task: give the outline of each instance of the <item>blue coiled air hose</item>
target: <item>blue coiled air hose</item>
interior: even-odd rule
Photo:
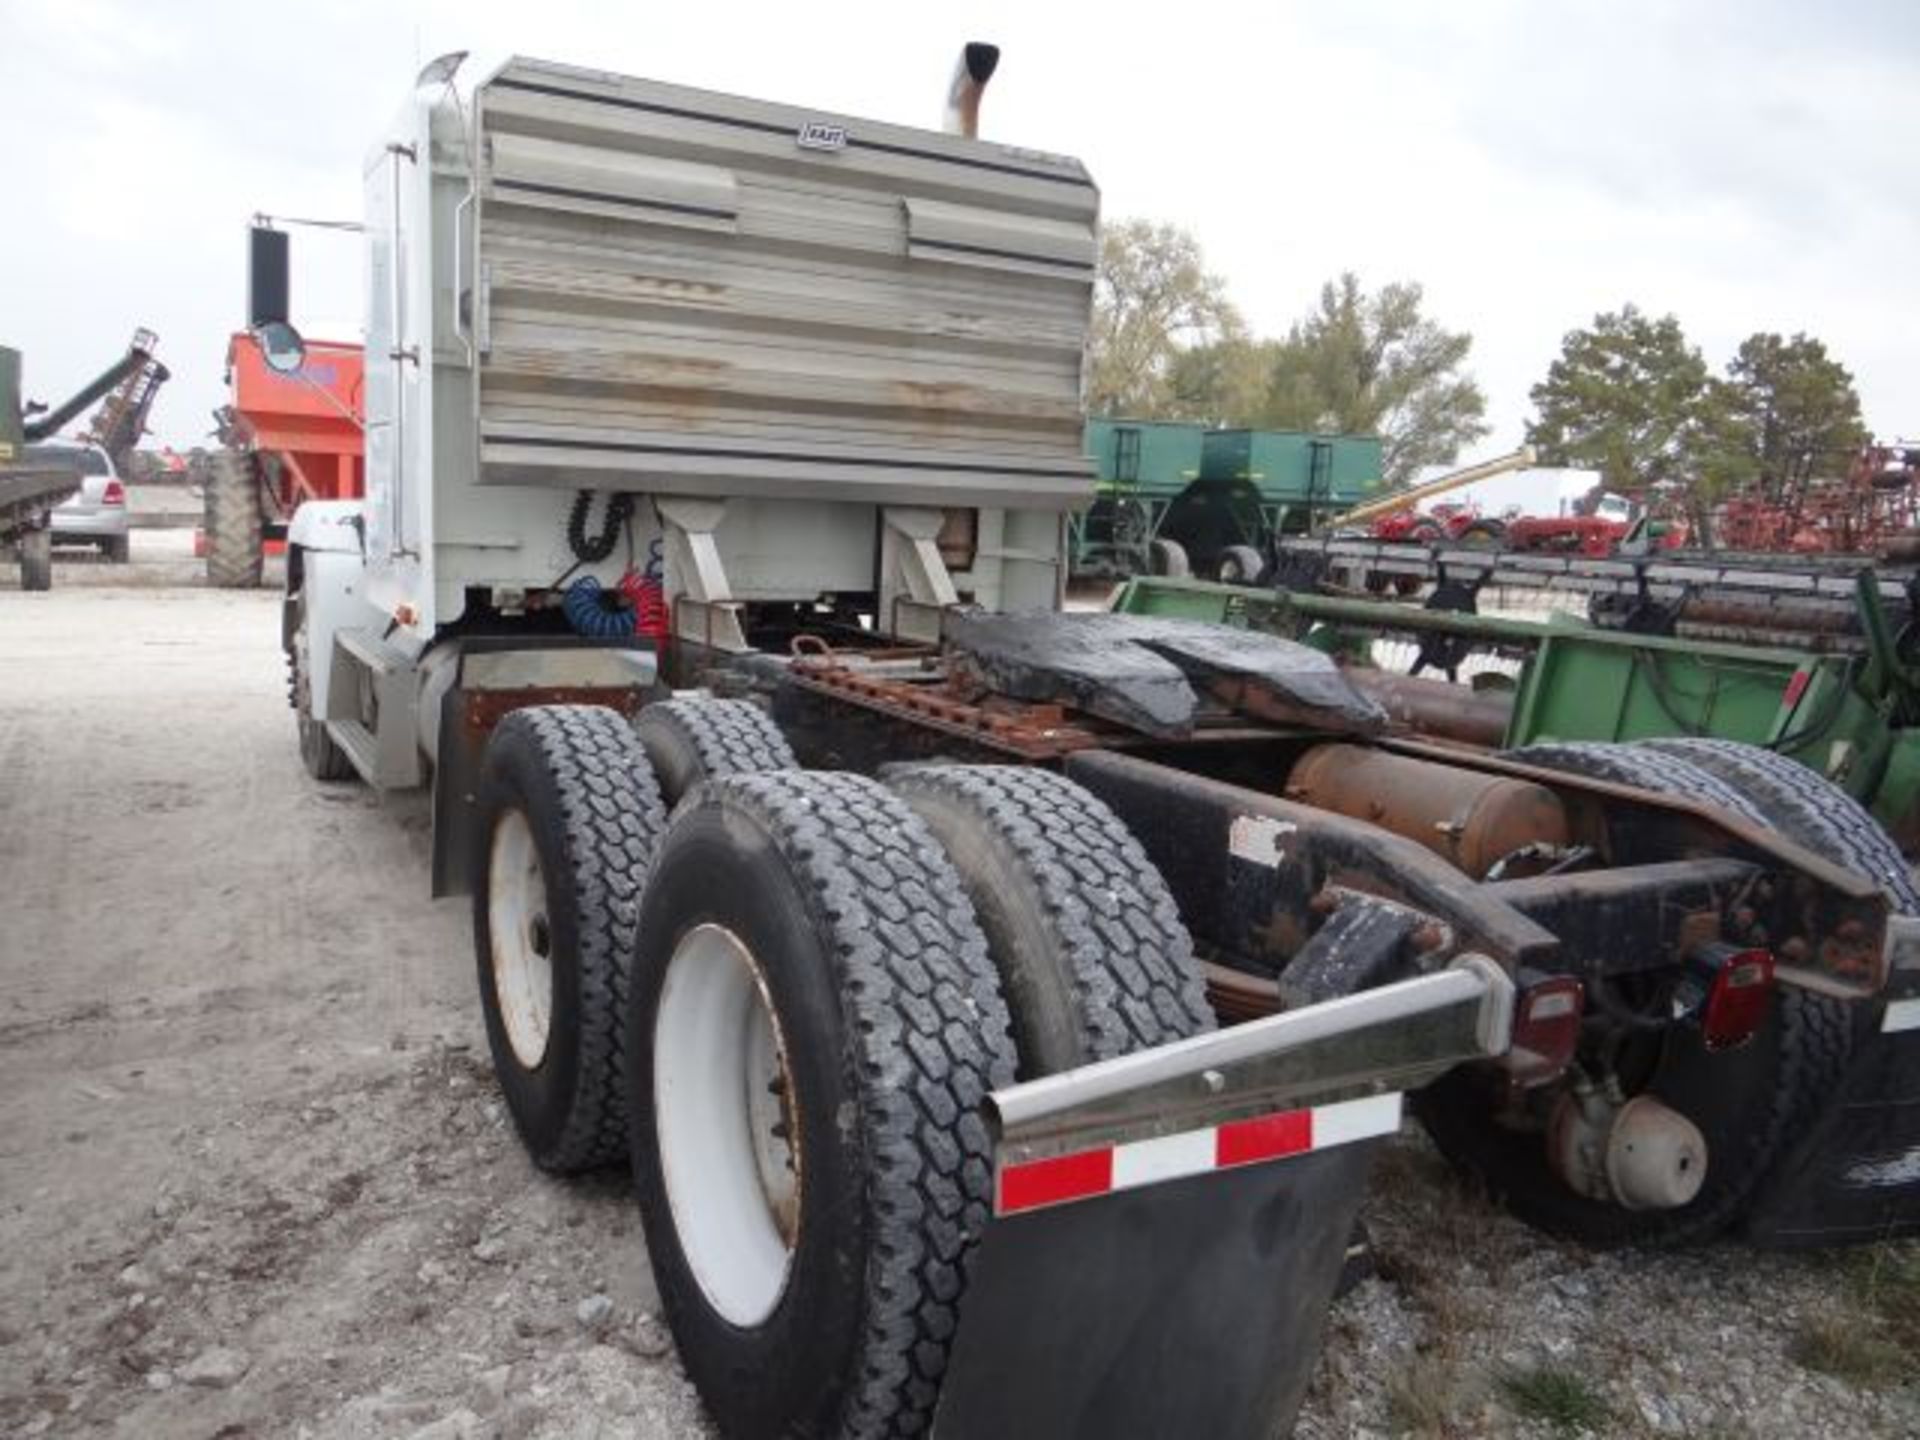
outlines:
[[[607,639],[630,636],[634,633],[634,609],[627,597],[618,590],[605,588],[593,575],[583,575],[568,585],[563,602],[563,612],[575,633],[590,639]]]

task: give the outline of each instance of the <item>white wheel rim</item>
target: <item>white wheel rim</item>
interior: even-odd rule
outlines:
[[[553,1000],[552,939],[543,871],[529,825],[522,811],[511,809],[502,814],[493,832],[489,864],[488,919],[495,998],[509,1044],[518,1063],[528,1070],[538,1067],[546,1055],[551,1027]]]
[[[682,937],[669,960],[654,1028],[654,1116],[663,1176],[676,1233],[691,1270],[713,1308],[730,1323],[746,1328],[767,1319],[785,1291],[800,1223],[801,1178],[796,1105],[782,1036],[757,961],[737,935],[719,925],[701,924]]]

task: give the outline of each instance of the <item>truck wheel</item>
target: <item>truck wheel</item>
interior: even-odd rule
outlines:
[[[319,780],[330,782],[354,778],[356,773],[348,757],[333,740],[324,719],[313,715],[311,683],[311,640],[303,598],[297,591],[293,598],[299,617],[287,655],[289,671],[289,703],[295,714],[299,750],[303,764],[310,775]]]
[[[43,528],[29,531],[18,543],[22,591],[43,592],[51,589],[53,576],[52,559],[52,539],[50,530]]]
[[[1249,545],[1233,545],[1226,548],[1218,567],[1218,578],[1221,583],[1251,585],[1257,583],[1265,566],[1265,562],[1259,550]]]
[[[1149,568],[1150,574],[1170,578],[1185,578],[1191,575],[1191,566],[1188,554],[1184,546],[1173,540],[1156,538],[1150,542],[1148,549]]]
[[[1700,737],[1680,737],[1639,741],[1637,747],[1677,756],[1709,772],[1745,795],[1767,822],[1785,836],[1880,884],[1899,914],[1920,915],[1920,889],[1904,856],[1882,825],[1849,794],[1808,767],[1774,751],[1729,740]]]
[[[1441,1151],[1531,1225],[1590,1245],[1651,1244],[1676,1246],[1707,1241],[1740,1221],[1774,1162],[1831,1083],[1833,1046],[1846,1038],[1830,1024],[1832,1002],[1812,1002],[1788,988],[1758,1034],[1737,1050],[1708,1053],[1694,1029],[1678,1022],[1629,1041],[1631,1062],[1640,1077],[1632,1093],[1653,1095],[1685,1114],[1706,1138],[1708,1174],[1694,1199],[1679,1208],[1635,1210],[1578,1194],[1551,1172],[1543,1133],[1502,1122],[1505,1077],[1484,1067],[1462,1067],[1429,1087],[1418,1099],[1417,1111]],[[1632,744],[1546,743],[1507,752],[1515,760],[1712,803],[1752,822],[1766,817],[1738,789],[1681,757]]]
[[[224,448],[213,455],[204,489],[204,528],[207,544],[207,571],[210,584],[223,588],[254,588],[261,583],[264,530],[254,458],[249,454]]]
[[[1874,816],[1838,786],[1811,769],[1779,753],[1734,741],[1704,737],[1680,737],[1640,742],[1647,747],[1683,757],[1744,792],[1782,835],[1878,883],[1895,914],[1920,915],[1920,888],[1898,846]],[[1754,1215],[1756,1230],[1768,1230],[1767,1210],[1791,1203],[1811,1178],[1818,1187],[1819,1169],[1809,1176],[1807,1156],[1821,1154],[1815,1136],[1823,1114],[1845,1109],[1854,1096],[1841,1091],[1857,1061],[1871,1062],[1874,1051],[1895,1037],[1881,1036],[1884,1008],[1878,1004],[1849,1006],[1796,988],[1782,987],[1781,999],[1804,1015],[1803,1024],[1819,1027],[1827,1044],[1806,1056],[1807,1074],[1798,1089],[1804,1104],[1791,1123],[1789,1136],[1804,1143],[1781,1156],[1763,1187]],[[1903,1052],[1884,1052],[1886,1064],[1895,1071],[1911,1063],[1912,1047]],[[1819,1199],[1803,1202],[1817,1208]]]
[[[654,772],[667,805],[673,806],[699,782],[721,776],[800,768],[782,732],[765,711],[748,700],[689,698],[660,701],[643,708],[633,726]]]
[[[921,1435],[929,1425],[975,1244],[991,1215],[991,1140],[978,1108],[987,1092],[1012,1080],[1015,1052],[985,942],[951,865],[913,811],[877,783],[854,775],[789,771],[723,778],[696,789],[671,819],[641,907],[628,1035],[633,1154],[649,1256],[681,1357],[723,1434],[736,1437]]]
[[[500,721],[486,749],[480,782],[473,910],[480,990],[494,1068],[518,1132],[537,1166],[562,1174],[614,1162],[626,1154],[626,1084],[623,1022],[639,900],[666,816],[655,782],[627,721],[612,710],[587,705],[521,708]]]
[[[979,919],[1011,1013],[1021,1079],[1034,1078],[1209,1031],[1214,1025],[1187,933],[1163,879],[1117,816],[1083,787],[1053,772],[1022,766],[924,766],[899,772],[891,786],[922,819],[949,855]]]

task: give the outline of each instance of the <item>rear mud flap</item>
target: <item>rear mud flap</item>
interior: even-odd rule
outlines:
[[[1513,982],[1484,956],[1465,956],[1447,969],[1006,1088],[989,1096],[986,1115],[994,1134],[994,1215],[980,1241],[934,1418],[936,1440],[1002,1440],[1006,1437],[1269,1437],[1289,1431],[1314,1365],[1374,1152],[1400,1127],[1404,1094],[1460,1063],[1503,1053],[1511,1041]],[[1391,948],[1398,936],[1381,933],[1369,943]]]
[[[1378,1140],[1216,1174],[1201,1175],[995,1220],[982,1241],[934,1424],[936,1440],[996,1440],[1023,1435],[1104,1440],[1191,1435],[1217,1440],[1263,1440],[1289,1432],[1318,1358],[1324,1327]]]

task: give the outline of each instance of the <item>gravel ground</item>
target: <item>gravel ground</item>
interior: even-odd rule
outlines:
[[[21,596],[0,568],[0,1435],[676,1438],[710,1433],[665,1334],[624,1177],[560,1184],[526,1164],[494,1094],[478,1020],[465,901],[428,901],[425,807],[308,781],[294,757],[271,593],[213,593],[191,585],[197,566],[172,532],[139,532],[130,568],[61,563],[51,595]],[[1460,1190],[1421,1142],[1405,1138],[1391,1155],[1370,1208],[1381,1269],[1337,1307],[1301,1435],[1920,1435],[1920,1404],[1902,1383],[1920,1312],[1920,1266],[1906,1249],[1853,1257],[1596,1256],[1541,1241]]]

